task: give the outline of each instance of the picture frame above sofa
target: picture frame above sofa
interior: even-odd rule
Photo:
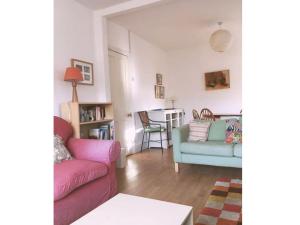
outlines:
[[[204,74],[205,82],[205,90],[212,90],[225,89],[230,88],[230,71],[228,70],[222,70],[220,71],[208,72]]]

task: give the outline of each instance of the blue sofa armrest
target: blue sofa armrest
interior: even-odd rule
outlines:
[[[181,158],[180,144],[187,141],[189,133],[189,125],[187,124],[180,127],[176,128],[172,130],[172,134],[173,150],[173,157],[175,162],[180,162],[182,161]]]

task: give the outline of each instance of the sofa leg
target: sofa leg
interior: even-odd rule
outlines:
[[[179,173],[179,163],[175,162],[175,172],[178,173]]]

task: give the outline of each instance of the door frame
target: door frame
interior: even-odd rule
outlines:
[[[132,110],[132,101],[131,82],[129,70],[129,56],[111,49],[108,49],[108,57],[109,67],[108,65],[109,70],[110,84],[111,100],[114,106],[113,96],[112,91],[112,80],[110,68],[110,57],[115,57],[123,59],[126,59],[126,67],[125,72],[126,70],[125,83],[126,87],[124,87],[125,91],[125,95],[124,98],[126,102],[127,102],[125,111],[127,115],[131,114],[131,117],[127,116],[125,120],[134,128],[134,116]],[[135,141],[133,141],[132,146],[122,146],[122,147],[126,149],[126,155],[128,155],[134,153],[136,148],[135,143]]]

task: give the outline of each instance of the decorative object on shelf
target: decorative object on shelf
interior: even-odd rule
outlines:
[[[77,83],[78,81],[82,81],[83,79],[83,77],[79,69],[77,68],[72,67],[68,67],[65,72],[64,80],[67,81],[72,81],[73,92],[72,97],[72,102],[78,102],[78,98],[76,89]]]
[[[157,72],[156,77],[156,84],[158,85],[162,85],[162,74],[158,74]]]
[[[89,111],[88,109],[89,121],[95,121],[95,117],[96,111],[94,109],[90,109]]]
[[[71,59],[71,66],[74,67],[78,68],[81,72],[83,76],[83,80],[77,83],[79,84],[92,85],[94,84],[93,73],[93,64],[91,63],[76,59]]]
[[[231,33],[227,30],[221,28],[222,22],[218,22],[219,28],[220,29],[216,31],[212,33],[212,34],[210,37],[209,42],[212,49],[217,52],[223,52],[227,50],[231,45],[232,41],[232,37]]]
[[[99,139],[100,135],[99,130],[100,132],[99,128],[93,128],[89,130],[89,136],[88,134],[89,139]]]
[[[205,89],[208,90],[213,90],[230,88],[230,83],[229,70],[221,70],[223,71],[218,71],[205,73]]]
[[[166,100],[166,102],[171,102],[172,106],[172,109],[176,108],[174,106],[175,101],[177,100],[175,96],[170,96],[172,97],[168,97]]]
[[[88,122],[89,121],[89,117],[87,109],[83,107],[80,107],[80,122]]]
[[[164,86],[155,85],[155,98],[162,99],[166,98],[165,97],[165,91]]]

